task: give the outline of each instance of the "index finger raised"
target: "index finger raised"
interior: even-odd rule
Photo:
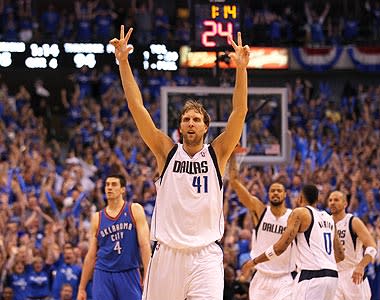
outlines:
[[[120,32],[120,40],[124,39],[124,25],[121,25]]]
[[[229,35],[228,38],[233,48],[236,50],[237,46],[233,39],[231,35]]]
[[[242,43],[241,32],[238,32],[238,37],[237,35],[238,41],[238,45],[241,46],[242,46]]]

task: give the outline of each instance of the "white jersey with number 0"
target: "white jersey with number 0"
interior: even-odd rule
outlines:
[[[335,234],[335,227],[333,219],[327,212],[318,210],[310,206],[305,207],[311,212],[312,220],[309,228],[305,232],[297,234],[297,244],[298,256],[297,265],[300,264],[298,269],[305,270],[319,270],[324,269],[337,270],[335,259],[333,243]]]
[[[151,238],[169,246],[170,247],[179,249],[200,247],[208,245],[222,238],[224,230],[223,203],[223,191],[222,178],[218,168],[215,153],[211,145],[204,145],[203,149],[191,157],[184,151],[182,144],[177,144],[168,155],[167,161],[161,177],[156,182],[157,195],[156,202],[151,224]]]

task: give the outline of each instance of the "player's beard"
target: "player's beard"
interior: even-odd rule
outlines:
[[[333,214],[337,214],[341,212],[335,207],[331,208],[329,208],[332,215]]]
[[[275,207],[280,206],[283,204],[284,200],[274,201],[270,200],[270,202],[272,206],[277,206]]]

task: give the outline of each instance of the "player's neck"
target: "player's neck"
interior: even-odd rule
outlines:
[[[108,204],[106,208],[107,214],[111,216],[113,216],[117,215],[120,211],[124,204],[124,200],[121,198],[117,198],[115,199],[110,199],[108,200]]]
[[[333,214],[333,219],[335,223],[336,223],[342,220],[346,215],[345,211],[344,210],[336,214]]]
[[[318,210],[317,205],[317,203],[311,204],[307,202],[305,202],[303,206],[304,207],[308,206]]]
[[[197,153],[202,150],[202,149],[204,145],[203,143],[201,144],[195,145],[183,144],[183,150],[190,156],[188,157],[192,157]]]
[[[281,217],[282,216],[286,213],[287,209],[284,205],[276,206],[272,205],[270,206],[272,214],[277,217]]]

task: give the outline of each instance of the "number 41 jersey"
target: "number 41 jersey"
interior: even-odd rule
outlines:
[[[170,152],[167,158],[166,164],[160,178],[156,182],[157,195],[155,207],[151,224],[151,238],[176,249],[194,248],[208,245],[222,238],[224,230],[223,205],[223,191],[222,178],[219,170],[216,156],[214,150],[211,145],[204,145],[204,147],[191,158],[184,150],[182,144],[176,144]]]
[[[137,232],[130,205],[125,202],[118,215],[114,218],[108,215],[104,208],[99,213],[99,225],[97,235],[98,247],[95,268],[101,270],[109,272],[120,272],[138,268],[140,264],[140,254],[138,244]]]

